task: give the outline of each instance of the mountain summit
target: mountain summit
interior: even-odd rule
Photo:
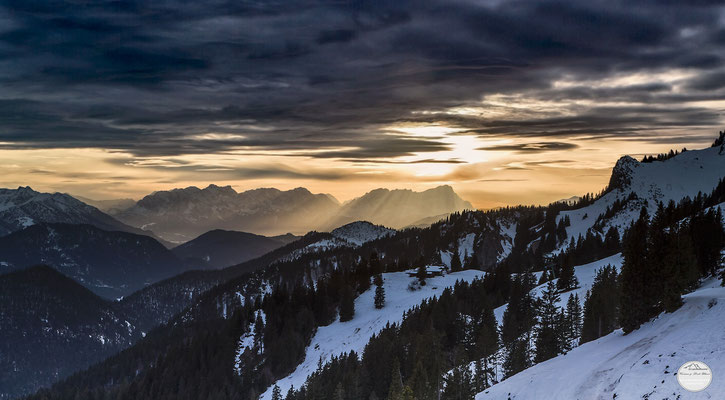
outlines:
[[[326,194],[313,194],[303,187],[286,191],[270,188],[261,188],[238,193],[229,186],[221,187],[212,184],[203,189],[192,187],[155,192],[138,201],[136,205],[116,215],[116,217],[131,225],[150,229],[163,238],[176,242],[184,242],[199,236],[206,232],[217,229],[240,231],[268,235],[276,235],[288,233],[305,233],[319,221],[334,213],[339,206],[338,201]]]
[[[371,191],[360,197],[345,203],[328,224],[328,228],[340,226],[354,221],[363,220],[397,229],[402,228],[428,217],[442,215],[473,208],[471,204],[458,196],[451,186],[445,185],[420,192],[415,192],[411,190],[398,190],[378,189]]]
[[[62,193],[44,193],[38,192],[27,186],[14,189],[0,189],[0,236],[23,229],[38,223],[55,223],[88,224],[109,231],[121,231],[149,235],[151,234],[127,225],[104,213],[95,207],[89,205],[69,195]]]

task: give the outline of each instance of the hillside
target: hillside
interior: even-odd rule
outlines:
[[[285,393],[293,386],[299,389],[311,374],[318,368],[318,364],[328,362],[333,356],[352,351],[361,354],[370,338],[380,332],[386,325],[401,322],[406,312],[427,299],[440,295],[445,288],[450,288],[458,281],[469,282],[483,276],[482,271],[468,270],[428,279],[426,285],[416,290],[410,290],[409,285],[418,279],[408,275],[410,271],[383,274],[384,288],[387,293],[385,307],[379,310],[374,307],[374,288],[366,291],[355,299],[355,318],[351,321],[341,323],[338,319],[330,325],[318,329],[307,348],[304,361],[289,375],[275,383]],[[267,400],[271,399],[272,385],[259,398]]]
[[[673,399],[701,399],[720,398],[725,391],[725,381],[716,377],[707,389],[698,393],[691,393],[679,386],[676,377],[677,369],[686,362],[694,360],[703,361],[717,372],[717,368],[725,364],[725,353],[722,349],[725,342],[725,290],[718,280],[706,280],[697,291],[684,296],[685,305],[673,313],[665,313],[628,335],[623,335],[620,329],[600,339],[582,345],[563,355],[534,366],[507,379],[478,394],[476,400],[504,398],[514,400],[532,399],[543,400],[576,399],[590,399],[594,400],[666,398]]]
[[[101,296],[109,298],[115,298],[127,295],[147,285],[183,272],[186,268],[183,262],[162,245],[151,237],[118,231],[105,231],[92,225],[54,224],[39,223],[0,238],[0,273],[20,269],[39,264],[47,264]]]
[[[642,206],[646,206],[650,214],[654,214],[658,202],[666,203],[673,201],[677,202],[686,197],[694,198],[698,193],[709,194],[725,176],[725,153],[721,153],[718,146],[704,149],[687,151],[667,160],[642,163],[626,155],[619,159],[613,169],[608,192],[592,204],[582,208],[562,212],[557,218],[557,223],[568,216],[572,225],[566,228],[568,238],[576,238],[580,235],[586,235],[587,230],[592,229],[602,233],[610,227],[616,227],[622,234],[630,221],[636,218]]]
[[[190,241],[173,248],[172,252],[181,259],[199,268],[206,268],[216,269],[236,265],[265,254],[297,239],[293,234],[274,237],[269,237],[242,232],[219,230],[212,230]]]
[[[0,275],[0,303],[2,307],[0,320],[0,399],[7,399],[32,392],[114,354],[135,342],[142,334],[135,326],[132,319],[114,309],[112,303],[103,300],[75,282],[49,267],[37,266],[20,271]]]

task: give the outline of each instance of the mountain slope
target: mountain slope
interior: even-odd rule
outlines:
[[[27,186],[16,189],[0,189],[0,236],[17,231],[37,223],[52,223],[89,224],[108,231],[120,231],[146,235],[153,237],[153,233],[129,226],[102,212],[98,209],[64,193],[40,193]]]
[[[82,196],[76,195],[71,195],[81,201],[87,204],[97,208],[102,211],[110,215],[114,215],[119,213],[135,205],[136,201],[132,199],[128,198],[117,199],[99,200],[90,199]]]
[[[273,237],[269,237],[243,232],[219,230],[213,230],[174,248],[172,252],[178,257],[201,267],[215,269],[239,264],[267,253],[297,239],[295,235],[288,235]]]
[[[335,212],[339,206],[336,200],[327,194],[311,194],[307,189],[301,188],[285,191],[269,188],[264,188],[238,193],[229,186],[225,187],[211,185],[203,189],[192,187],[156,192],[143,198],[133,207],[116,215],[119,219],[133,226],[149,228],[165,239],[176,242],[181,242],[189,240],[211,230],[222,229],[249,232],[268,235],[276,235],[288,233],[305,233],[320,220]]]
[[[359,246],[367,242],[391,235],[396,231],[379,225],[375,225],[366,221],[357,221],[337,228],[331,231],[331,234],[335,237],[346,241],[352,244]]]
[[[377,189],[344,204],[335,216],[327,223],[328,229],[356,221],[361,220],[398,229],[414,224],[418,224],[426,218],[474,208],[469,202],[463,200],[455,193],[451,187],[446,185],[420,192],[414,192],[410,190],[399,190]]]
[[[30,393],[40,387],[61,379],[127,347],[141,337],[141,333],[134,327],[133,320],[114,310],[112,303],[104,301],[72,280],[49,267],[38,266],[0,276],[0,302],[2,309],[0,318],[0,400]]]
[[[166,248],[151,237],[124,232],[108,232],[91,225],[49,224],[42,223],[34,225],[0,238],[0,272],[7,272],[38,264],[47,264],[75,280],[99,295],[111,298],[127,295],[149,284],[185,271],[184,264]]]
[[[576,238],[580,235],[585,235],[587,230],[592,228],[603,234],[611,226],[617,227],[621,234],[631,221],[636,219],[642,206],[647,206],[649,213],[653,215],[657,207],[657,202],[667,203],[671,200],[677,202],[688,196],[693,199],[699,192],[706,194],[711,192],[725,176],[725,154],[721,154],[718,146],[704,149],[687,151],[667,160],[642,163],[626,155],[619,159],[613,169],[607,193],[590,205],[574,210],[561,212],[557,218],[557,223],[568,216],[572,225],[566,228],[568,238]],[[612,211],[607,216],[607,207]]]
[[[505,380],[478,394],[476,400],[504,398],[514,400],[535,399],[539,400],[578,399],[607,400],[614,399],[646,399],[650,398],[689,399],[721,398],[725,390],[725,381],[716,377],[707,389],[698,393],[689,393],[678,385],[676,375],[677,369],[686,362],[694,360],[702,361],[714,368],[716,376],[718,368],[725,364],[725,288],[721,287],[719,281],[708,280],[698,290],[684,296],[685,305],[671,314],[665,313],[626,336],[619,330],[599,339],[582,345],[563,355],[536,365]]]
[[[307,347],[304,361],[289,375],[275,383],[285,394],[291,386],[301,388],[308,376],[315,372],[320,362],[325,363],[335,356],[352,351],[361,354],[371,337],[381,331],[387,324],[400,323],[407,311],[418,305],[424,300],[441,294],[445,288],[452,287],[458,281],[469,282],[484,275],[483,271],[468,270],[429,278],[426,285],[416,290],[410,290],[409,285],[418,279],[409,276],[407,271],[383,274],[386,297],[385,307],[377,310],[374,306],[374,287],[359,295],[355,301],[355,317],[349,322],[340,322],[339,318],[330,325],[319,328]],[[260,400],[268,400],[272,398],[272,385],[261,395]],[[239,354],[245,349],[238,349]]]

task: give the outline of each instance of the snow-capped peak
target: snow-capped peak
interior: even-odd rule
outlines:
[[[379,225],[375,225],[366,221],[356,221],[334,229],[331,233],[335,237],[346,241],[357,246],[359,246],[367,242],[391,235],[396,231]]]

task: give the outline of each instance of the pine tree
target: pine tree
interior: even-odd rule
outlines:
[[[557,305],[560,299],[553,281],[549,281],[541,297],[538,313],[539,317],[539,324],[537,328],[536,347],[536,351],[535,362],[541,362],[561,354],[564,349],[565,336],[561,326],[561,320]]]
[[[391,374],[391,381],[390,386],[388,390],[388,400],[398,400],[402,397],[403,391],[403,386],[402,377],[400,369],[400,364],[397,358],[395,358],[392,365]]]
[[[549,281],[549,275],[547,270],[544,270],[542,273],[538,282],[538,285],[542,285],[548,281]]]
[[[451,255],[450,266],[451,272],[456,272],[461,270],[462,268],[459,252],[457,244],[454,243],[454,247],[452,252]]]
[[[531,365],[531,350],[530,345],[531,337],[536,321],[536,314],[535,301],[530,292],[535,283],[533,274],[526,272],[518,275],[511,285],[508,306],[504,312],[501,330],[501,341],[505,349],[506,355],[504,362],[504,368],[506,376],[510,376],[527,368]]]
[[[441,400],[473,400],[474,396],[473,377],[467,364],[453,368],[449,374],[444,377],[445,383],[445,388],[441,395]]]
[[[581,336],[582,318],[582,311],[577,292],[569,296],[566,309],[566,316],[567,338],[572,341]]]
[[[479,268],[479,264],[478,259],[475,252],[473,252],[466,260],[466,262],[464,266],[465,269],[475,269]]]
[[[681,295],[696,284],[700,275],[694,250],[689,234],[680,227],[674,226],[669,229],[666,240],[666,247],[658,251],[664,252],[661,269],[662,281],[662,304],[665,311],[670,312],[674,311],[682,305]]]
[[[352,289],[349,285],[345,285],[342,290],[340,304],[340,322],[345,322],[353,319],[355,313],[354,304],[354,293]]]
[[[578,280],[574,273],[574,268],[571,262],[567,256],[564,260],[560,269],[560,274],[559,279],[557,282],[557,288],[561,291],[567,291],[578,287]]]
[[[625,333],[631,332],[656,313],[658,295],[653,287],[658,283],[654,282],[656,276],[651,273],[652,263],[648,261],[648,242],[649,220],[646,208],[643,207],[639,217],[630,227],[623,241],[623,252],[624,260],[620,276],[621,284],[620,323]]]
[[[382,309],[385,305],[385,290],[383,284],[383,279],[381,274],[375,276],[375,284],[376,286],[374,298],[374,305],[376,309]]]
[[[507,347],[506,359],[504,361],[503,367],[505,376],[508,377],[512,376],[521,371],[531,366],[531,358],[530,354],[531,350],[527,339],[517,339]]]
[[[476,338],[475,348],[476,352],[475,357],[481,368],[477,373],[476,378],[481,381],[481,385],[485,388],[490,386],[489,379],[489,375],[493,374],[492,366],[495,365],[495,356],[500,346],[496,318],[490,306],[485,302],[483,306],[482,313]]]
[[[282,400],[281,390],[280,389],[278,385],[275,385],[272,392],[272,400]]]
[[[257,313],[254,326],[254,341],[256,345],[260,345],[262,344],[264,329],[264,324],[263,320],[261,316],[261,312],[257,312]]]
[[[334,400],[345,400],[345,392],[342,386],[342,382],[338,382],[334,394]]]
[[[427,274],[427,270],[426,266],[423,264],[418,267],[416,274],[416,278],[417,277],[421,285],[422,287],[423,285],[424,287]]]
[[[617,319],[619,315],[620,289],[616,270],[609,265],[597,271],[591,290],[587,292],[585,299],[580,343],[584,343],[596,339],[613,331],[617,326]]]

